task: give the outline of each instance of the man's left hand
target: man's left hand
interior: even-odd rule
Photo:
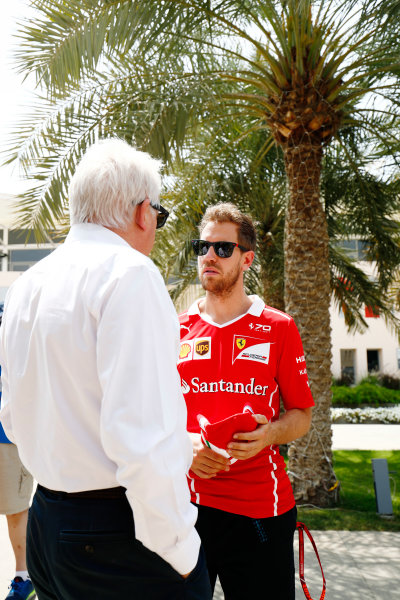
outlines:
[[[241,460],[249,459],[257,454],[268,445],[272,443],[269,439],[270,424],[264,415],[258,414],[253,416],[259,425],[254,431],[250,432],[236,433],[233,437],[233,441],[228,444],[227,450],[231,457]]]

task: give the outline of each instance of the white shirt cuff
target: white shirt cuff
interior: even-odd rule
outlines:
[[[176,571],[182,575],[187,574],[194,569],[198,561],[200,546],[200,539],[197,531],[193,529],[187,539],[174,548],[175,549],[162,557],[176,570]]]

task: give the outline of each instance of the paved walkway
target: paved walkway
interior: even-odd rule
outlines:
[[[354,450],[400,450],[400,425],[362,424],[363,425],[341,424],[337,424],[332,426],[333,432],[333,449]]]
[[[313,536],[316,542],[324,569],[327,582],[326,600],[398,600],[400,587],[400,533],[378,532],[313,531]],[[360,449],[375,450],[386,449],[391,450],[400,449],[400,425],[333,425],[333,449]],[[0,600],[6,598],[8,585],[13,574],[15,565],[7,532],[6,518],[0,515]],[[305,564],[305,574],[310,593],[314,600],[319,600],[322,584],[321,574],[312,548],[306,537]],[[303,600],[304,596],[297,575],[296,582],[296,600]],[[221,588],[217,586],[213,600],[224,600]],[[295,556],[298,557],[297,544],[296,540]]]
[[[326,600],[398,600],[400,587],[400,533],[382,532],[312,531],[323,566],[327,585]],[[313,600],[319,600],[322,589],[322,578],[319,566],[312,548],[307,539],[305,543],[305,576],[309,591]],[[305,597],[299,581],[297,563],[296,568],[296,600],[304,600]],[[220,586],[215,589],[214,600],[223,600],[224,596]],[[295,556],[298,564],[298,546],[296,538],[295,549]]]

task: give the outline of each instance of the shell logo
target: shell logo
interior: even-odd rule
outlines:
[[[191,350],[191,348],[190,344],[186,343],[183,343],[181,346],[179,357],[179,359],[183,359],[187,357],[189,354]]]

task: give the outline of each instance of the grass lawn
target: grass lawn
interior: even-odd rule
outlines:
[[[340,482],[340,500],[338,506],[332,509],[298,508],[298,520],[305,522],[309,529],[328,530],[365,530],[400,531],[400,451],[334,451],[334,467],[336,475]],[[393,507],[393,518],[377,516],[371,458],[387,458],[389,470],[397,473],[390,473],[391,495]]]

